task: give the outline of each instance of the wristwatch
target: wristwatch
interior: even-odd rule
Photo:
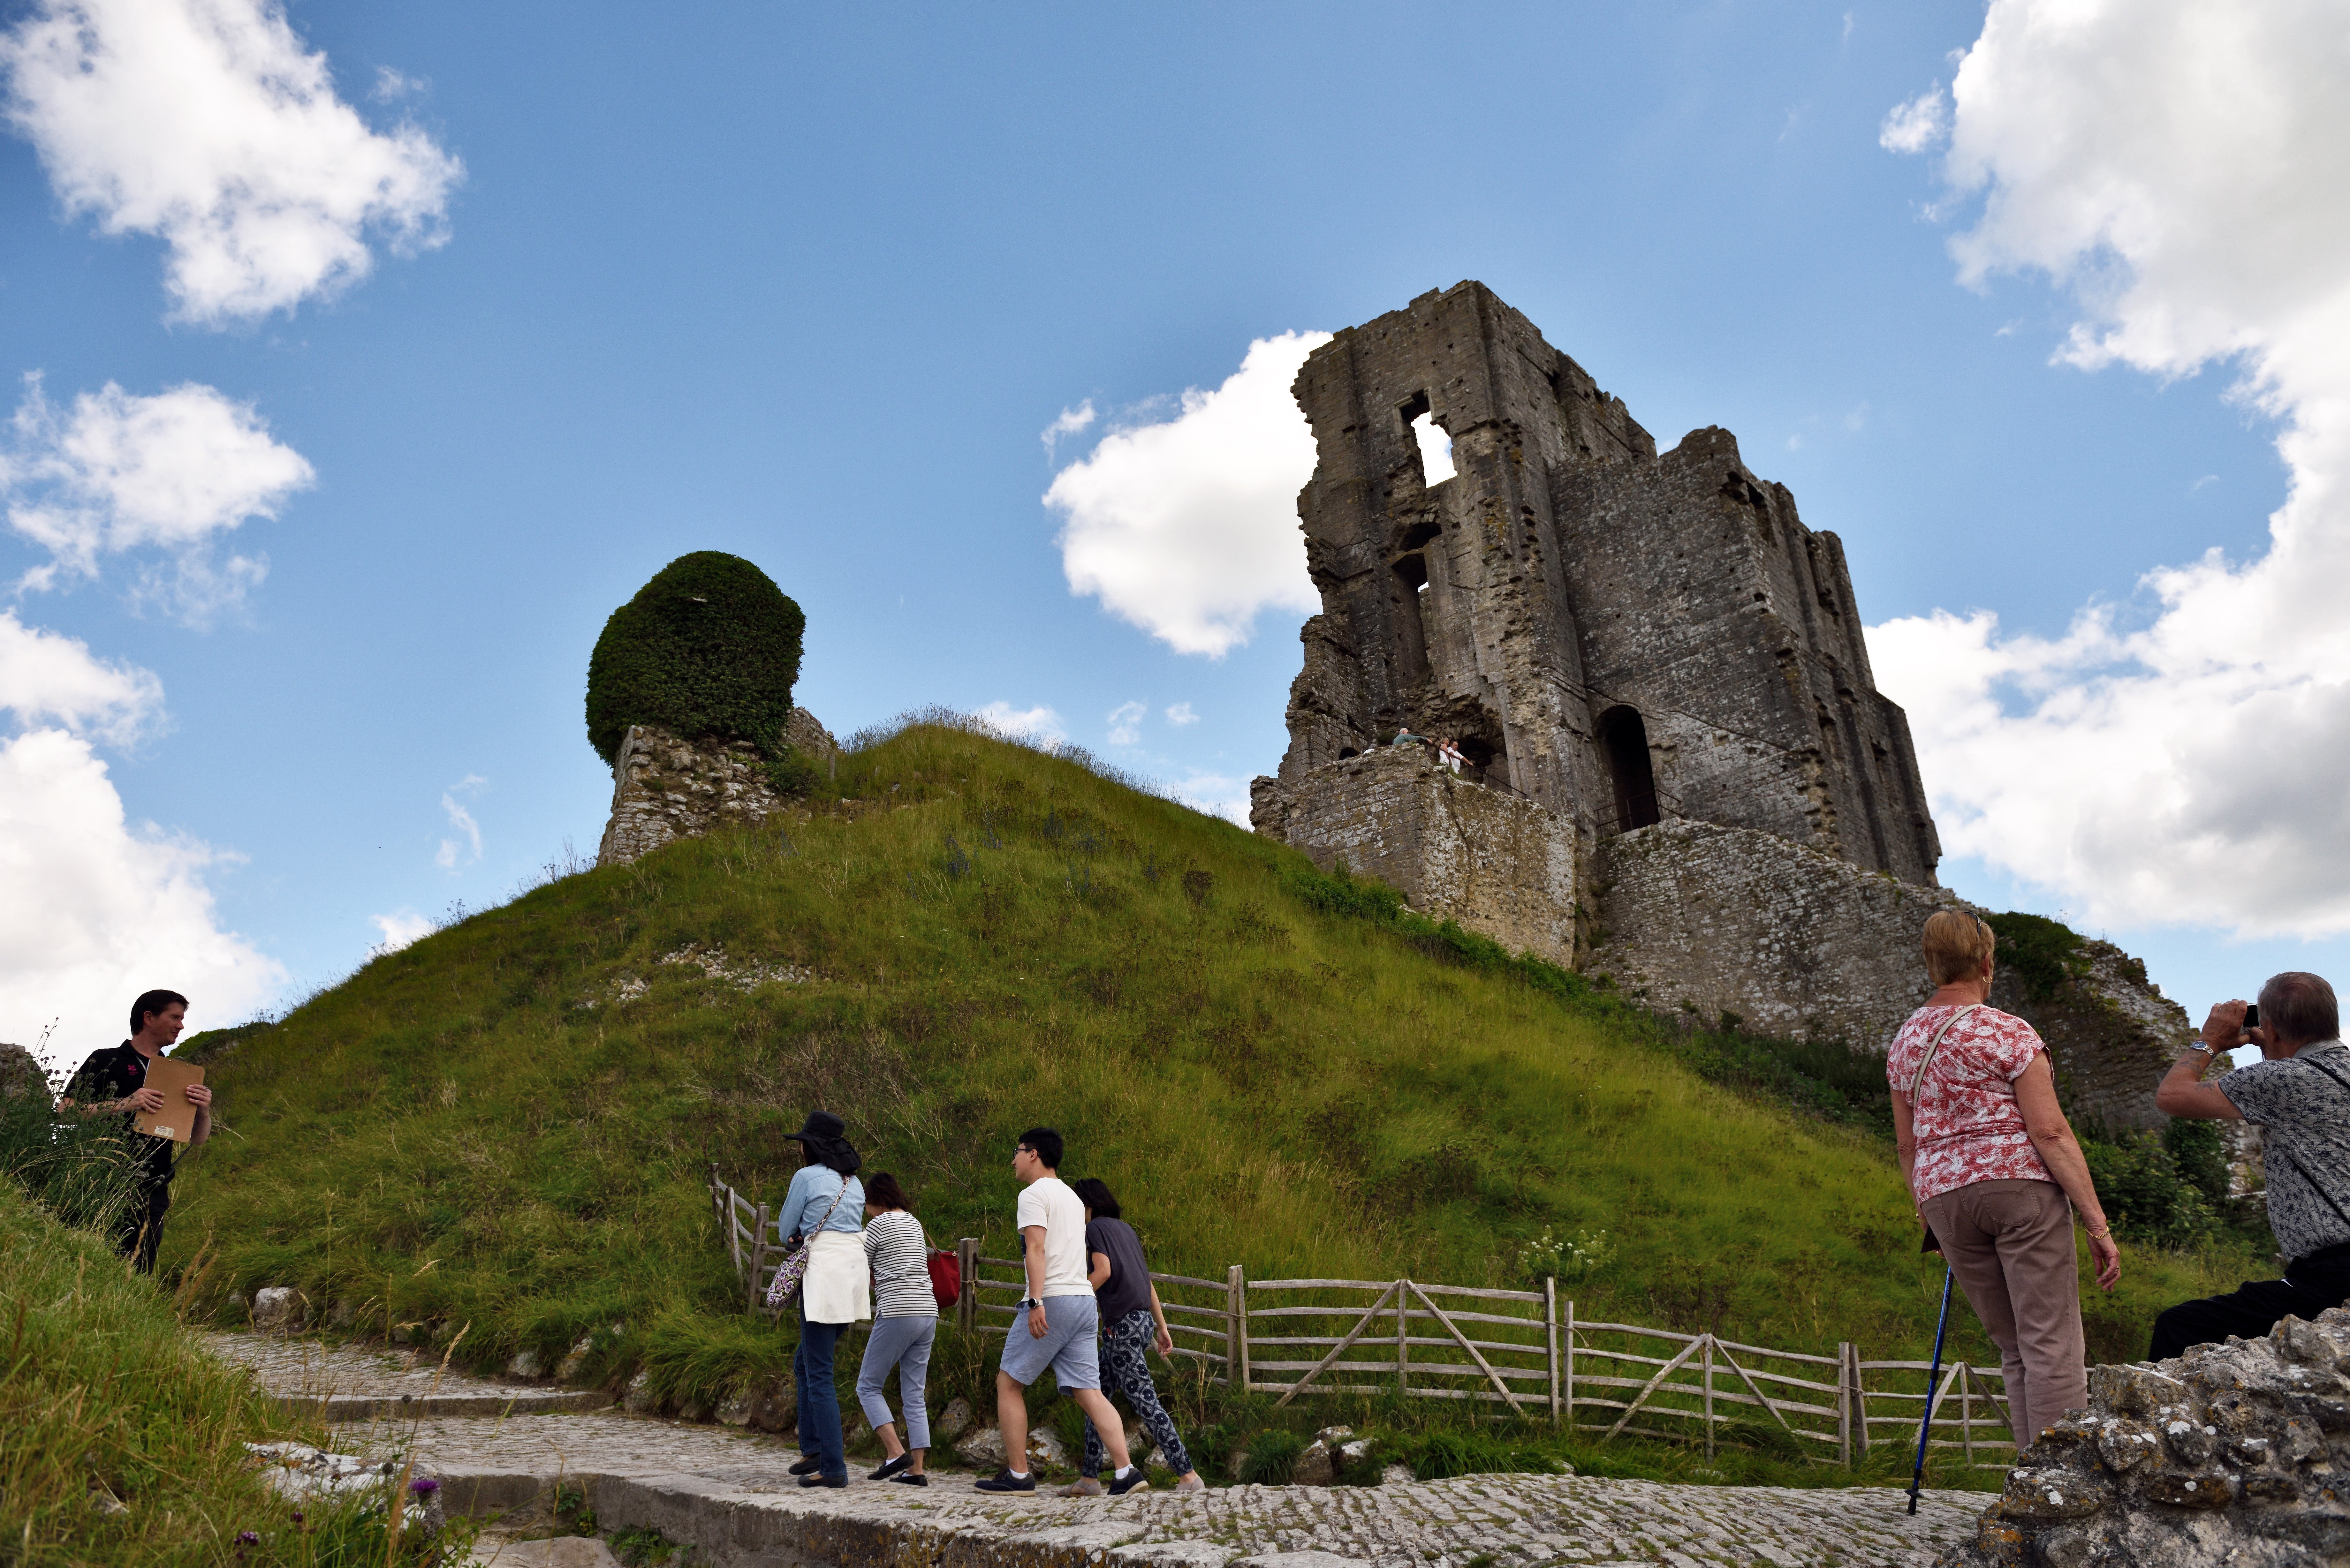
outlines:
[[[1023,1298],[1017,1304],[1019,1310],[1039,1309],[1043,1308],[1045,1303],[1041,1299]]]

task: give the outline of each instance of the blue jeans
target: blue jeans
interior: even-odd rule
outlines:
[[[808,1323],[803,1315],[793,1363],[796,1400],[798,1441],[803,1455],[817,1459],[820,1473],[828,1479],[846,1479],[847,1470],[842,1428],[834,1380],[834,1358],[837,1343],[847,1324]]]
[[[911,1449],[927,1449],[930,1446],[926,1403],[926,1376],[938,1321],[934,1315],[882,1316],[875,1320],[863,1355],[856,1391],[869,1425],[877,1428],[892,1419],[882,1390],[891,1366],[899,1369],[900,1400],[905,1413],[905,1445]]]

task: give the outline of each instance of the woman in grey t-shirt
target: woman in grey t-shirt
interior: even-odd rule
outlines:
[[[865,1190],[867,1215],[863,1240],[872,1272],[876,1315],[859,1369],[857,1391],[862,1408],[885,1450],[885,1462],[868,1474],[868,1479],[927,1487],[924,1462],[930,1441],[926,1405],[926,1374],[936,1332],[937,1307],[928,1270],[928,1248],[921,1224],[910,1211],[908,1197],[891,1173],[878,1174]],[[891,1367],[897,1368],[906,1423],[906,1444],[900,1445],[882,1388]]]

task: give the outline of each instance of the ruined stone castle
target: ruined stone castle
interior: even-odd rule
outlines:
[[[1258,831],[1399,888],[1415,908],[1617,983],[1658,1009],[1732,1019],[1768,1033],[1884,1044],[1928,990],[1917,941],[1926,915],[1960,902],[1935,881],[1940,850],[1902,709],[1877,691],[1841,542],[1804,525],[1789,490],[1751,472],[1728,431],[1700,429],[1667,452],[1592,377],[1482,284],[1468,281],[1339,334],[1308,358],[1293,389],[1315,434],[1319,462],[1298,505],[1322,612],[1306,621],[1279,776],[1254,781],[1252,818]],[[2187,1023],[2126,956],[2095,943],[2080,995],[2033,1004],[2006,984],[1995,1000],[2033,1019],[2055,1048],[2074,1106],[2119,1126],[2155,1124],[2151,1091]],[[1449,435],[1454,475],[1430,483],[1421,431]]]

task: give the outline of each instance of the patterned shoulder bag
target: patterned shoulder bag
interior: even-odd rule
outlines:
[[[844,1175],[840,1190],[814,1231],[796,1238],[787,1245],[785,1255],[772,1281],[765,1298],[765,1305],[772,1310],[785,1306],[799,1292],[808,1266],[813,1236],[822,1232],[846,1196],[847,1178]]]

